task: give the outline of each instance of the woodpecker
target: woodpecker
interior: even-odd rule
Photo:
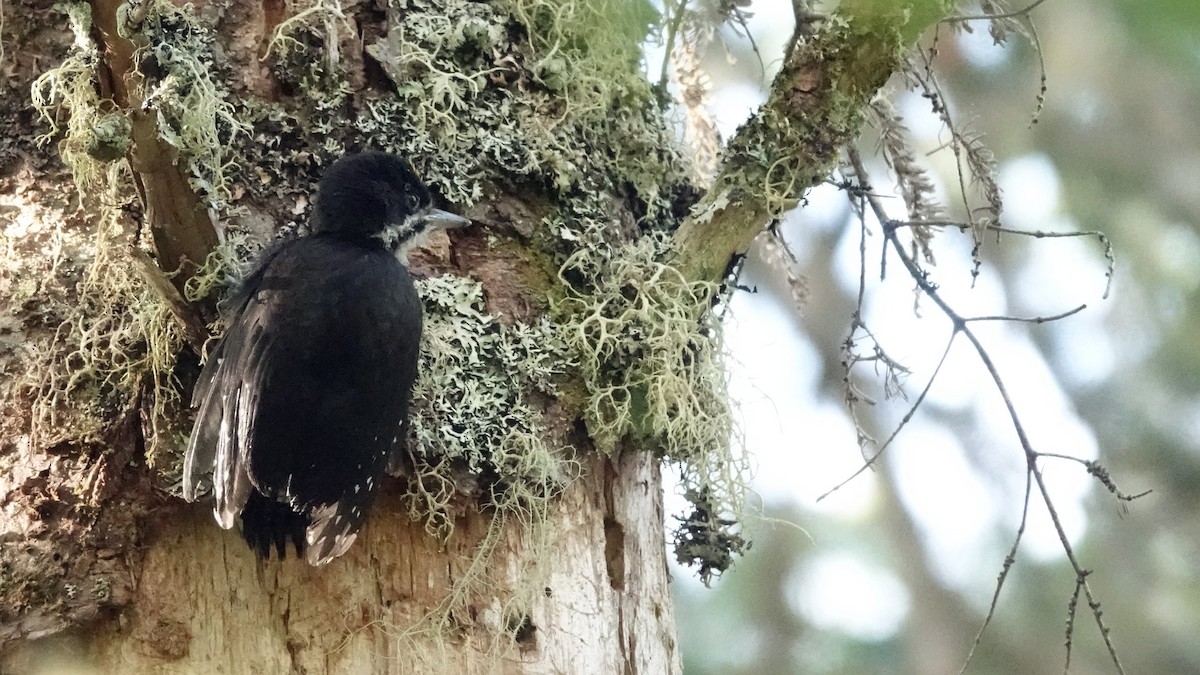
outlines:
[[[184,456],[183,497],[190,502],[212,489],[216,522],[228,530],[240,515],[243,537],[260,558],[269,558],[272,545],[283,559],[289,539],[310,565],[322,565],[343,554],[354,541],[377,494],[391,454],[398,447],[416,374],[423,319],[420,300],[406,265],[408,251],[434,230],[468,224],[466,219],[431,207],[431,195],[407,162],[393,155],[370,152],[344,156],[330,167],[318,185],[310,234],[269,247],[228,302],[228,330],[209,356],[195,387],[192,404],[199,412]]]

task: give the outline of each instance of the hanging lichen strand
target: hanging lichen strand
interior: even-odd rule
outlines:
[[[596,446],[606,453],[629,447],[652,447],[680,466],[680,487],[694,508],[691,514],[677,518],[676,555],[679,562],[695,566],[704,583],[730,566],[747,544],[740,536],[738,519],[747,480],[747,464],[729,403],[721,326],[710,311],[717,286],[688,280],[664,261],[671,251],[664,233],[648,233],[632,244],[611,247],[599,203],[594,212],[573,214],[584,230],[563,230],[577,249],[563,262],[560,277],[568,291],[553,311],[587,388],[584,417]]]

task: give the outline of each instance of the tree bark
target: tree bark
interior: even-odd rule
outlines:
[[[489,525],[487,514],[469,513],[458,524],[455,537],[443,548],[398,508],[395,493],[384,499],[350,552],[327,566],[313,568],[299,560],[259,563],[236,534],[215,528],[208,507],[178,509],[163,525],[147,552],[132,590],[129,609],[88,637],[90,666],[101,672],[207,672],[450,673],[679,672],[679,662],[663,552],[661,490],[657,461],[645,453],[631,453],[613,462],[597,458],[587,470],[591,480],[577,482],[554,507],[554,516],[545,526],[554,534],[549,550],[537,561],[527,561],[530,532],[518,522],[505,525],[487,583],[494,591],[465,606],[451,629],[423,621],[464,575]],[[538,586],[518,615],[527,622],[514,645],[505,641],[503,594],[535,582]]]

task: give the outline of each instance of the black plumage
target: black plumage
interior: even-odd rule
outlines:
[[[269,248],[232,298],[227,332],[209,355],[192,398],[199,411],[184,461],[184,497],[193,502],[211,484],[218,524],[229,529],[240,514],[244,538],[264,558],[274,546],[283,557],[288,540],[315,566],[343,554],[354,540],[377,493],[391,453],[398,447],[416,370],[423,319],[420,300],[407,269],[399,260],[427,231],[468,221],[430,207],[430,194],[403,160],[379,152],[344,156],[329,169],[317,188],[312,234]]]

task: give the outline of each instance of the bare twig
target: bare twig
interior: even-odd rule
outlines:
[[[1111,241],[1104,232],[1097,230],[1062,232],[1038,230],[1027,230],[1012,228],[993,223],[986,225],[985,229],[998,235],[1009,234],[1039,239],[1048,238],[1062,238],[1095,237],[1104,248],[1103,254],[1107,265],[1105,273],[1106,284],[1102,299],[1107,299],[1110,293],[1116,265],[1115,254]],[[937,227],[952,227],[964,232],[970,230],[974,227],[972,223],[952,220],[922,220],[910,222],[895,223],[896,228]]]
[[[1031,11],[1047,0],[1036,0],[1036,1],[1021,9],[1005,13],[993,14],[969,15],[961,15],[948,17],[942,20],[942,23],[948,23],[963,22],[975,20],[989,20],[1024,17],[1028,16]]]
[[[898,234],[905,224],[888,218],[879,199],[868,196],[863,197],[878,221],[882,224],[886,247],[890,247],[924,295],[930,299],[953,324],[952,338],[960,333],[970,342],[1001,396],[1026,459],[1027,482],[1030,478],[1049,514],[1063,550],[1076,576],[1076,582],[1086,598],[1111,659],[1118,672],[1125,672],[1098,602],[1087,580],[1090,571],[1083,568],[1067,535],[1057,508],[1037,461],[1040,456],[1029,439],[1020,415],[989,352],[972,329],[968,319],[959,314],[941,295],[936,285],[929,280],[927,273],[907,251]],[[862,184],[867,185],[867,176],[860,154],[853,146],[847,150],[854,172]],[[1014,559],[1020,538],[1019,534],[1009,557]]]
[[[944,352],[935,369],[922,391],[908,411],[903,417],[886,441],[852,474],[818,497],[816,501],[821,501],[847,484],[867,470],[873,467],[875,463],[896,438],[900,432],[914,416],[922,404],[931,388],[948,356],[955,336],[952,334]]]
[[[961,675],[965,673],[974,656],[975,651],[981,643],[983,635],[994,617],[1002,590],[1011,569],[1015,563],[1020,543],[1023,537],[1028,521],[1030,499],[1032,492],[1032,484],[1031,475],[1027,472],[1021,520],[1009,551],[1005,558],[1000,571],[987,614],[977,633],[960,672]]]
[[[1046,323],[1063,319],[1075,314],[1085,309],[1088,305],[1082,304],[1072,309],[1055,315],[1048,316],[1030,317],[1016,317],[1008,315],[994,315],[965,318],[964,322],[999,321],[1017,322],[1039,324]]]

